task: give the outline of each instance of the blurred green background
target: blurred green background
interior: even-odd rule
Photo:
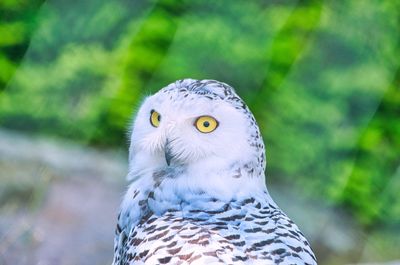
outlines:
[[[400,2],[387,0],[377,1],[315,1],[267,0],[239,1],[161,0],[157,1],[121,0],[114,1],[98,0],[73,1],[59,0],[5,0],[0,2],[0,128],[6,132],[20,132],[27,137],[53,140],[103,151],[115,150],[125,156],[127,141],[126,133],[132,114],[142,98],[176,80],[188,77],[198,79],[215,79],[233,85],[254,113],[263,133],[267,149],[267,181],[273,195],[282,196],[282,204],[293,192],[306,201],[302,209],[293,210],[293,215],[305,225],[321,264],[337,264],[399,260],[400,230],[400,93]],[[353,248],[346,247],[333,249],[329,247],[337,239],[317,233],[312,225],[321,221],[309,217],[308,202],[317,205],[342,220],[342,215],[361,235]],[[23,196],[18,179],[11,178],[3,164],[0,192],[0,206],[9,204],[9,198]],[[38,181],[23,180],[34,187]]]

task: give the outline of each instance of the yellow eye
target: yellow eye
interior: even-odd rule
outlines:
[[[205,133],[209,133],[213,131],[217,128],[219,124],[217,120],[214,118],[210,116],[202,116],[196,119],[195,126],[200,132]]]
[[[157,112],[155,110],[151,110],[150,121],[151,125],[154,127],[158,127],[160,123],[161,119],[161,115]]]

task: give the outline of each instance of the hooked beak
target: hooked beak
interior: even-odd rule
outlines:
[[[164,150],[165,158],[167,165],[170,166],[171,161],[173,157],[171,150],[171,148],[169,146],[170,141],[167,139]]]

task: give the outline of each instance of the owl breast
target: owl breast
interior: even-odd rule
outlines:
[[[143,215],[139,222],[130,229],[124,243],[125,248],[120,258],[121,263],[114,264],[170,264],[315,264],[314,256],[306,240],[293,222],[275,205],[250,197],[243,200],[237,201],[233,200],[226,203],[211,198],[207,198],[189,203],[181,200],[180,209],[171,209],[164,212],[161,216],[149,211]],[[149,197],[146,203],[153,199]]]

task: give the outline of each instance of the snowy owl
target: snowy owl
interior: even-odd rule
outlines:
[[[212,80],[202,80],[184,79],[171,84],[144,100],[134,121],[130,140],[128,180],[132,181],[122,203],[116,230],[113,265],[144,264],[316,264],[316,260],[308,242],[298,228],[279,208],[274,202],[267,191],[264,174],[266,163],[264,145],[258,126],[250,110],[230,86],[224,83]]]

